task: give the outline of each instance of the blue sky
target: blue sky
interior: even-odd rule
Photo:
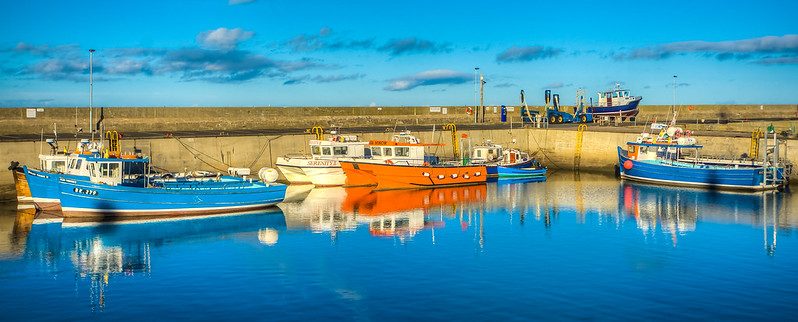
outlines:
[[[95,48],[95,106],[330,106],[461,105],[474,103],[474,67],[480,67],[486,78],[485,104],[518,104],[518,91],[525,89],[529,103],[541,103],[544,88],[560,93],[563,103],[573,104],[576,89],[583,86],[590,95],[620,82],[634,94],[644,96],[643,104],[671,104],[673,75],[678,75],[678,102],[686,104],[798,104],[798,1],[570,1],[566,4],[553,1],[504,1],[500,2],[438,1],[342,1],[220,0],[190,1],[1,1],[0,17],[0,106],[76,106],[88,104],[88,48]]]

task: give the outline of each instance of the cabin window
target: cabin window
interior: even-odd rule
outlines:
[[[100,175],[104,177],[108,177],[115,178],[120,176],[120,163],[100,163]]]
[[[56,161],[52,162],[52,169],[50,170],[56,170],[54,171],[62,172],[65,170],[66,166],[66,161]]]
[[[391,148],[386,147],[384,148],[383,149],[384,156],[392,156],[393,154],[393,152]]]
[[[399,157],[409,157],[410,152],[409,147],[397,147],[396,150],[396,156]]]
[[[325,147],[323,148],[322,149],[322,154],[325,155],[331,155],[331,149],[329,147]]]
[[[643,154],[647,153],[648,151],[648,147],[644,146],[640,146],[640,153]]]
[[[76,162],[75,170],[76,169],[80,169],[82,165],[82,159],[78,159]]]
[[[624,97],[628,97],[629,96],[629,92],[628,91],[624,91],[623,94]]]
[[[348,150],[346,146],[336,146],[338,147],[334,147],[333,150],[334,155],[346,155]]]
[[[476,156],[477,158],[481,158],[482,156],[482,150],[476,150]]]
[[[372,156],[381,156],[381,149],[378,147],[371,147]]]
[[[613,92],[613,98],[617,98],[618,96],[618,92]]]
[[[319,155],[321,154],[319,146],[311,146],[311,153],[314,155]]]

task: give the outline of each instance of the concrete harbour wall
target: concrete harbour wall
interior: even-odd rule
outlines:
[[[154,165],[170,171],[179,172],[186,170],[226,171],[227,167],[247,167],[255,171],[262,167],[273,167],[276,157],[288,154],[308,154],[307,142],[312,135],[299,135],[184,138],[170,138],[123,140],[123,151],[132,151],[135,146],[151,157]],[[505,146],[516,147],[529,151],[552,170],[573,171],[575,164],[577,131],[569,130],[521,128],[523,129],[479,130],[465,132],[475,145],[487,139]],[[591,131],[589,127],[584,133],[579,166],[580,170],[610,172],[617,161],[616,147],[636,138],[636,134]],[[37,141],[23,142],[0,142],[0,163],[7,165],[12,161],[38,166],[38,155],[41,151],[48,152],[47,144]],[[702,136],[698,141],[705,146],[703,155],[735,157],[748,152],[750,139],[742,138]],[[430,147],[428,151],[444,157],[452,157],[450,132],[427,131],[415,133],[423,142],[444,143],[444,147]],[[6,171],[0,178],[0,200],[14,199],[12,175]],[[798,140],[787,140],[788,156],[792,160],[798,160]],[[375,133],[358,133],[363,140],[390,138],[391,132]],[[60,145],[74,148],[76,142],[61,140]]]

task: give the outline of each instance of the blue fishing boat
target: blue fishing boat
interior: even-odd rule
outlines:
[[[638,106],[643,97],[639,96],[631,96],[629,90],[623,89],[619,86],[621,85],[617,83],[615,89],[598,93],[598,106],[591,106],[587,108],[587,113],[593,115],[593,117],[608,116],[616,116],[624,118],[635,117],[639,112]]]
[[[526,176],[532,175],[536,175],[542,167],[536,159],[532,158],[526,153],[514,148],[503,148],[501,145],[492,143],[489,139],[483,144],[477,145],[472,148],[470,163],[473,164],[485,165],[488,177],[511,176],[527,172]],[[543,169],[544,174],[545,176],[545,169]]]
[[[774,133],[773,145],[769,145],[767,138],[762,160],[751,159],[741,160],[706,158],[699,157],[699,153],[703,146],[696,144],[696,140],[687,132],[673,126],[664,129],[664,125],[654,123],[651,129],[663,129],[658,137],[652,137],[646,132],[634,142],[628,142],[625,151],[620,145],[617,149],[619,163],[617,167],[618,174],[622,179],[671,185],[703,187],[717,189],[749,190],[753,191],[779,189],[788,185],[792,166],[786,159],[779,156],[779,143]]]
[[[513,167],[497,166],[498,177],[501,179],[504,178],[514,178],[537,177],[541,177],[545,178],[547,170],[546,168],[528,167],[530,168],[517,168]]]
[[[177,179],[158,179],[148,175],[149,167],[149,158],[129,159],[90,157],[85,159],[92,170],[88,180],[63,177],[59,178],[61,209],[65,217],[146,216],[172,216],[194,214],[206,214],[259,209],[274,205],[285,198],[286,185],[273,182],[277,179],[276,171],[272,169],[260,169],[259,176],[262,180],[250,179],[231,176],[223,176],[195,178],[185,177]]]

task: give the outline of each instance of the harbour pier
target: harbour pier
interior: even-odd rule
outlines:
[[[652,120],[665,121],[668,106],[643,106],[635,122],[605,126],[590,123],[583,132],[578,131],[576,125],[552,125],[547,128],[521,124],[517,110],[508,112],[508,122],[501,123],[499,113],[493,113],[493,106],[487,109],[485,123],[474,124],[472,115],[467,114],[465,106],[427,107],[323,107],[185,108],[162,107],[132,108],[117,107],[104,109],[105,127],[123,133],[122,151],[138,150],[152,158],[153,164],[166,170],[177,172],[197,169],[224,172],[230,167],[244,167],[256,170],[262,167],[274,167],[275,158],[283,155],[309,153],[307,143],[313,136],[305,130],[318,124],[327,130],[336,129],[343,134],[358,134],[365,140],[385,139],[395,132],[409,130],[424,142],[446,144],[433,152],[441,156],[452,156],[451,133],[442,129],[442,124],[453,123],[475,144],[486,140],[528,151],[551,170],[601,172],[611,172],[617,162],[616,147],[634,139]],[[798,122],[798,105],[774,105],[770,106],[698,106],[691,109],[681,108],[679,125],[694,131],[701,139],[706,155],[736,157],[749,152],[751,139],[750,130],[775,124],[778,132],[793,138],[792,122]],[[64,108],[38,108],[30,118],[30,109],[20,108],[0,109],[0,162],[18,161],[22,164],[38,164],[37,154],[50,148],[41,140],[54,137],[53,129],[57,129],[59,147],[74,148],[78,139],[89,137],[84,108]],[[0,176],[0,200],[14,200],[12,175]],[[787,158],[798,161],[798,141],[792,138],[786,140]],[[76,136],[76,128],[84,130]]]

